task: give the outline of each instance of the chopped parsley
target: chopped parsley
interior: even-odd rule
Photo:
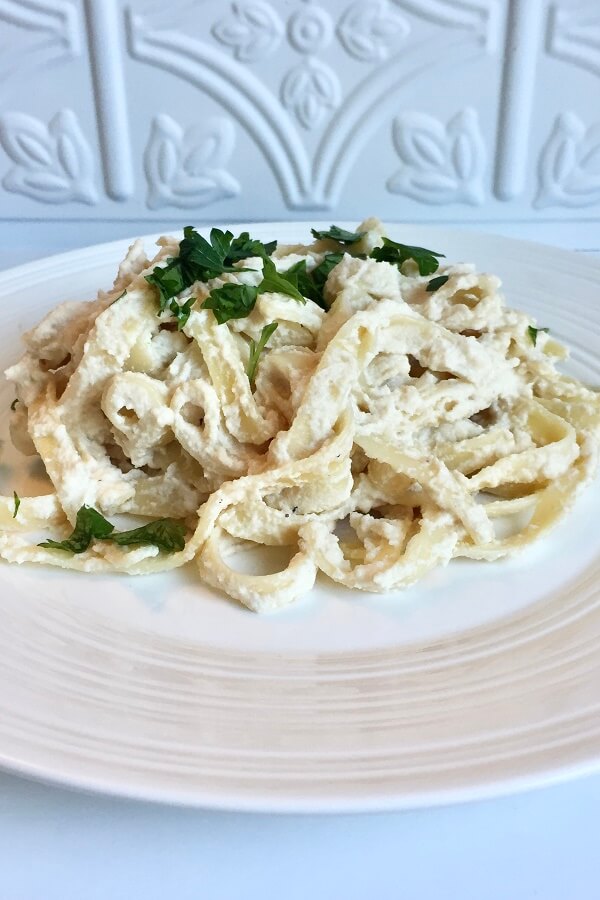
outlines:
[[[109,522],[94,508],[84,505],[79,510],[76,517],[76,524],[70,537],[62,541],[49,540],[39,544],[40,547],[55,549],[79,554],[87,550],[93,540],[108,540],[119,545],[147,544],[156,546],[163,551],[183,550],[184,544],[185,525],[172,519],[159,519],[137,528],[122,532],[115,532],[113,525]]]
[[[264,293],[269,292],[286,294],[298,302],[305,304],[306,300],[298,288],[297,277],[288,278],[288,273],[285,272],[281,273],[277,272],[275,265],[270,258],[265,257],[263,264],[263,278],[258,287],[258,293]]]
[[[203,308],[212,309],[219,324],[223,324],[232,318],[244,318],[251,312],[254,307],[259,291],[257,287],[241,284],[229,283],[213,290],[203,304]]]
[[[14,507],[13,515],[12,518],[15,519],[17,515],[21,502],[20,498],[19,497],[16,492],[17,491],[13,491]]]
[[[177,322],[177,330],[181,331],[187,322],[193,305],[197,298],[193,295],[181,305],[172,300],[170,308],[173,315]]]
[[[260,257],[271,256],[277,247],[277,240],[263,244],[261,241],[250,238],[249,232],[244,232],[232,240],[227,254],[226,261],[229,264],[235,261],[251,257]]]
[[[10,405],[10,407],[11,411],[15,411],[16,407],[19,402],[19,398],[15,398]]]
[[[171,299],[181,292],[193,282],[188,282],[185,278],[178,258],[170,258],[164,267],[155,267],[150,275],[145,275],[145,280],[152,285],[158,290],[159,304],[160,313],[169,308]]]
[[[162,518],[131,530],[120,532],[112,532],[107,539],[120,546],[137,545],[153,545],[166,552],[181,551],[185,545],[185,526],[180,522],[166,518]]]
[[[62,541],[49,540],[38,544],[42,547],[66,551],[79,554],[87,550],[93,539],[105,539],[113,532],[114,526],[110,523],[94,508],[84,505],[78,510],[75,526],[70,537]]]
[[[424,276],[433,274],[439,267],[438,259],[445,255],[423,248],[399,243],[385,237],[383,237],[383,246],[375,248],[369,256],[377,261],[384,261],[395,264],[399,267],[408,260],[413,260],[417,265],[420,275]]]
[[[187,320],[192,304],[187,303],[180,306],[173,298],[198,281],[205,282],[225,273],[245,271],[234,265],[241,260],[250,256],[261,256],[266,259],[275,249],[277,245],[276,241],[265,244],[251,238],[247,231],[236,237],[229,231],[224,232],[217,228],[212,228],[208,240],[201,235],[190,225],[184,228],[184,237],[179,246],[179,256],[167,260],[165,265],[155,267],[151,273],[145,277],[147,282],[157,289],[160,313],[167,310],[174,315],[181,330]]]
[[[350,245],[360,240],[367,232],[351,232],[332,224],[328,230],[321,230],[311,229],[311,234],[317,239],[330,239],[335,241],[344,245]]]
[[[310,271],[307,271],[306,260],[300,260],[284,273],[285,277],[289,280],[293,279],[295,285],[301,294],[314,302],[322,308],[327,309],[323,295],[324,288],[328,275],[343,257],[344,253],[328,253],[318,265]]]
[[[548,333],[550,329],[546,327],[542,328],[537,328],[530,325],[527,329],[528,334],[531,341],[534,347],[537,345],[537,340],[539,332]]]
[[[263,327],[258,341],[250,340],[250,353],[246,371],[250,384],[254,385],[256,370],[260,356],[271,336],[278,327],[278,322],[273,322]]]
[[[434,278],[429,281],[426,287],[426,292],[435,292],[449,281],[449,275],[442,275]]]

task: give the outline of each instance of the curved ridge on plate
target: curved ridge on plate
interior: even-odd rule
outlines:
[[[600,767],[600,557],[592,563],[516,611],[455,633],[364,650],[285,652],[224,647],[209,636],[203,641],[157,633],[138,623],[133,627],[104,614],[101,603],[66,596],[50,605],[42,598],[1,590],[0,688],[0,765],[86,787],[142,797],[231,808],[306,810],[379,809],[484,796]],[[525,264],[523,243],[419,226],[412,230],[416,244],[437,245],[447,234],[449,244],[473,247],[473,256],[495,251],[506,272],[521,271],[524,286],[507,293],[516,306],[523,295],[535,316],[547,315],[557,336],[564,333],[578,363],[600,378],[600,364],[593,344],[600,334],[599,262],[528,244]],[[22,289],[38,303],[40,283],[58,295],[62,278],[87,289],[86,273],[108,269],[130,242],[117,242],[15,269],[0,279],[0,298]],[[301,224],[250,226],[261,237],[276,231],[287,240],[308,227]],[[23,326],[25,307],[9,306],[7,329]],[[23,589],[44,585],[39,572],[22,579]],[[564,304],[580,290],[578,306]]]

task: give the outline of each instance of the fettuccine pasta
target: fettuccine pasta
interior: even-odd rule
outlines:
[[[497,277],[478,273],[471,265],[446,263],[437,253],[386,241],[381,223],[370,218],[351,234],[334,229],[306,245],[266,247],[253,240],[214,269],[193,257],[193,250],[173,238],[160,239],[158,254],[150,261],[137,240],[120,266],[113,288],[93,301],[61,304],[24,336],[26,354],[6,372],[18,399],[10,422],[13,441],[21,451],[39,455],[52,484],[52,493],[38,497],[0,498],[0,556],[10,563],[38,563],[89,572],[155,573],[195,561],[201,580],[260,612],[285,605],[311,590],[319,571],[345,587],[374,592],[399,591],[457,556],[490,561],[511,555],[539,539],[564,514],[596,470],[600,437],[600,398],[593,390],[557,372],[552,359],[566,356],[561,344],[524,314],[506,307]],[[255,545],[290,547],[289,565],[273,575],[251,575],[235,570],[230,557],[237,548]],[[136,534],[112,531],[101,520],[125,514],[138,517]],[[160,528],[173,529],[178,524],[171,546],[153,537]],[[85,510],[91,532],[81,536]]]

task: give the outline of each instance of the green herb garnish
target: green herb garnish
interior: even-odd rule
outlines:
[[[258,341],[250,340],[250,354],[246,371],[250,384],[254,384],[256,370],[260,356],[271,336],[278,327],[278,321],[264,326],[262,329],[260,337]]]
[[[120,546],[139,545],[153,545],[166,552],[181,551],[185,545],[185,527],[182,523],[172,519],[162,518],[131,530],[120,532],[112,532],[107,539]]]
[[[439,267],[438,259],[445,255],[424,248],[401,244],[385,237],[383,237],[383,246],[375,248],[369,256],[377,261],[384,261],[395,264],[399,267],[408,260],[412,260],[417,264],[419,273],[423,276],[433,274]]]
[[[449,281],[449,275],[442,275],[434,278],[429,281],[426,287],[426,292],[435,292]]]
[[[14,507],[13,515],[12,518],[15,519],[17,515],[21,502],[20,498],[19,497],[16,492],[17,491],[13,491]]]
[[[10,405],[10,407],[11,411],[15,411],[16,407],[19,402],[19,398],[15,398]]]
[[[70,537],[62,541],[49,540],[41,543],[37,546],[80,554],[88,549],[92,540],[109,540],[119,545],[151,544],[165,551],[181,550],[184,546],[185,525],[172,519],[159,519],[129,531],[115,532],[113,525],[109,522],[94,508],[84,505],[79,510],[76,517],[76,524]]]
[[[113,532],[114,526],[105,519],[98,511],[91,507],[84,505],[79,509],[76,518],[76,524],[70,537],[62,541],[49,540],[41,543],[37,546],[80,554],[87,550],[93,539],[105,539]]]
[[[212,309],[219,324],[223,324],[232,318],[244,318],[251,312],[254,307],[259,290],[257,287],[241,284],[229,283],[213,290],[203,304],[203,308]]]
[[[195,281],[206,281],[227,272],[235,271],[232,264],[236,260],[227,258],[234,235],[230,231],[224,232],[216,228],[211,229],[209,241],[201,235],[191,226],[187,226],[184,230],[184,237],[179,246],[179,255],[177,259],[185,280],[191,284]]]
[[[276,247],[276,241],[265,244],[250,237],[247,231],[236,237],[229,231],[224,232],[216,228],[211,229],[209,240],[200,235],[191,225],[184,229],[184,237],[179,246],[179,256],[167,260],[165,265],[155,267],[151,273],[145,277],[147,282],[155,287],[158,292],[160,313],[167,310],[174,314],[180,330],[187,320],[191,306],[177,304],[173,299],[183,291],[198,281],[205,282],[226,273],[248,271],[233,265],[248,256],[261,256],[267,259]]]
[[[250,238],[249,232],[243,232],[237,237],[232,239],[225,261],[229,264],[239,260],[251,257],[260,257],[271,256],[277,247],[277,240],[265,244],[258,240]]]
[[[534,347],[537,345],[537,337],[540,332],[546,333],[550,332],[548,327],[541,328],[537,328],[530,325],[527,329],[528,334],[532,343]]]
[[[178,331],[181,331],[187,322],[193,305],[197,298],[193,294],[186,302],[180,305],[173,300],[172,299],[170,308],[173,315],[177,322],[177,327]]]
[[[283,273],[288,280],[293,281],[301,294],[314,302],[322,308],[327,309],[323,295],[324,288],[328,275],[343,257],[344,253],[327,253],[320,264],[310,271],[307,270],[306,260],[300,260],[284,273]]]
[[[330,239],[345,245],[350,245],[360,240],[367,232],[351,232],[332,224],[328,230],[321,230],[311,229],[311,234],[317,239]]]
[[[159,308],[161,312],[169,308],[170,300],[194,282],[188,281],[185,277],[180,263],[179,258],[170,258],[164,267],[155,267],[150,275],[145,275],[145,280],[150,284],[157,288],[159,295]]]
[[[294,274],[290,279],[287,272],[279,273],[276,269],[275,265],[270,258],[265,257],[263,264],[263,278],[258,287],[258,293],[265,293],[269,292],[286,294],[299,302],[304,304],[307,301],[298,288],[297,279]]]

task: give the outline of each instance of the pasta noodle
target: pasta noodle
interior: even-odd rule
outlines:
[[[17,448],[40,456],[54,489],[48,496],[23,498],[16,510],[14,497],[0,497],[0,556],[8,562],[45,564],[88,572],[154,573],[195,561],[201,579],[259,612],[283,606],[311,590],[318,572],[349,588],[378,592],[403,589],[457,556],[493,561],[521,550],[552,528],[596,470],[600,437],[600,398],[594,391],[555,370],[552,358],[565,356],[563,347],[524,314],[505,306],[498,279],[466,265],[434,261],[423,274],[418,248],[394,245],[414,254],[403,260],[387,259],[382,224],[369,218],[350,241],[333,232],[310,243],[258,253],[256,245],[214,275],[191,282],[159,306],[155,273],[184,252],[175,239],[163,238],[152,261],[137,240],[121,264],[113,288],[92,302],[62,304],[24,336],[26,354],[5,373],[16,388],[18,401],[10,428]],[[82,508],[107,516],[134,515],[156,523],[174,519],[186,525],[183,543],[167,549],[159,542],[92,535],[84,549],[38,543],[33,535],[44,529],[66,544]],[[289,546],[291,559],[284,571],[269,575],[243,574],[230,561],[236,547]],[[222,322],[215,310],[215,298],[241,297],[248,307]]]

